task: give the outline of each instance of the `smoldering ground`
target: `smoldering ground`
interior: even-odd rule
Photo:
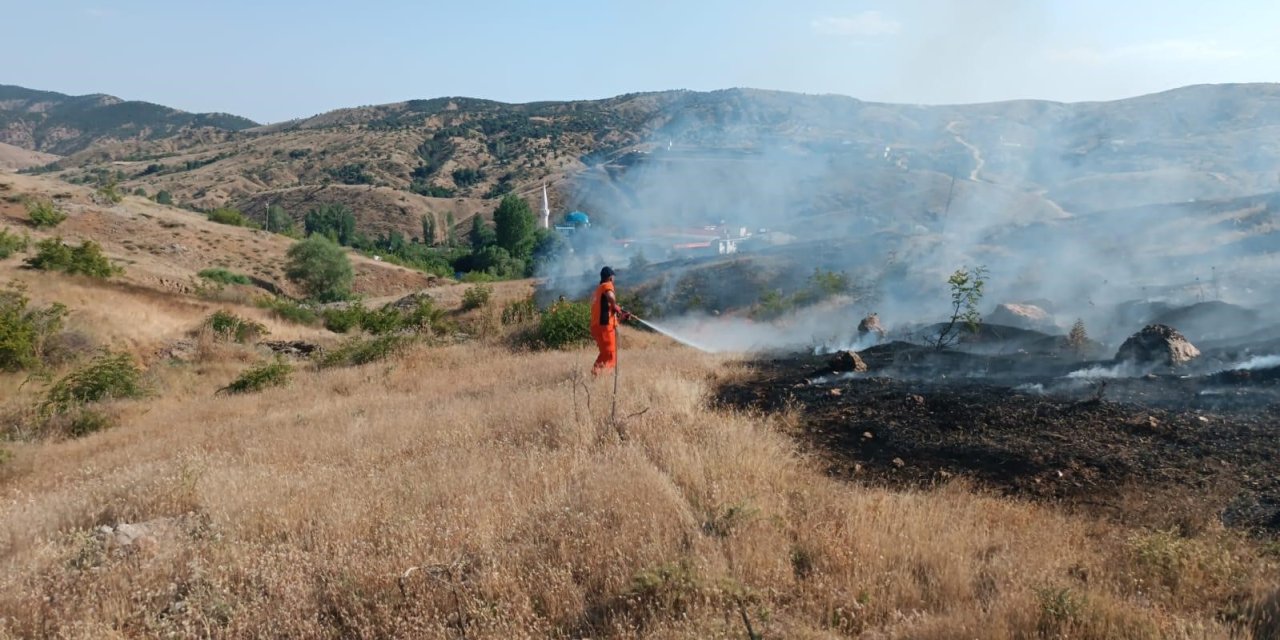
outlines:
[[[601,220],[591,239],[545,269],[546,291],[581,296],[603,262],[618,267],[622,291],[662,279],[654,298],[667,301],[692,279],[704,288],[701,298],[733,298],[713,291],[722,284],[714,277],[692,277],[716,262],[761,260],[761,287],[735,306],[693,309],[700,314],[722,314],[666,322],[669,326],[720,327],[726,348],[776,348],[827,342],[867,312],[876,310],[891,325],[936,323],[949,312],[946,277],[959,267],[985,265],[989,271],[983,311],[1000,302],[1044,300],[1064,330],[1078,317],[1100,337],[1113,341],[1140,327],[1115,321],[1115,306],[1132,300],[1161,300],[1172,306],[1216,299],[1253,308],[1269,318],[1277,305],[1268,297],[1280,241],[1276,195],[1263,192],[1262,168],[1280,160],[1280,144],[1263,144],[1238,155],[1242,131],[1280,118],[1280,91],[1244,87],[1199,88],[1111,103],[1067,104],[1036,102],[930,107],[865,103],[850,98],[742,90],[687,95],[653,123],[649,141],[583,172],[573,183],[569,201]],[[754,323],[740,317],[767,291],[798,291],[814,269],[847,273],[861,290],[842,304],[804,309],[777,322]],[[660,243],[621,243],[668,230],[719,224],[753,234],[731,259],[662,251]],[[639,245],[647,265],[626,276]],[[789,269],[777,269],[777,260],[790,261]]]

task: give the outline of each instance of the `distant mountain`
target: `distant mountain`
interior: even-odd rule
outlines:
[[[168,137],[155,128],[146,140],[97,145],[58,161],[62,177],[75,181],[99,180],[108,173],[129,189],[166,190],[179,202],[205,208],[230,204],[257,216],[272,201],[297,216],[328,197],[352,205],[369,232],[397,228],[407,233],[419,225],[419,211],[451,212],[460,225],[471,211],[492,209],[492,199],[508,192],[532,194],[545,182],[553,184],[553,210],[576,207],[620,221],[659,223],[728,219],[771,227],[793,226],[795,235],[823,237],[873,229],[935,230],[961,215],[980,225],[1029,224],[1097,212],[1194,200],[1227,199],[1275,191],[1280,174],[1280,84],[1194,86],[1125,100],[1071,104],[1032,100],[949,106],[882,104],[847,97],[746,89],[636,93],[601,100],[512,104],[456,96],[344,109],[290,122],[252,128],[184,129]],[[110,102],[102,96],[71,100]]]
[[[241,117],[219,113],[194,114],[146,102],[125,100],[104,94],[75,96],[8,85],[0,85],[0,142],[31,150],[65,155],[79,151],[98,143],[128,140],[150,140],[170,136],[184,129],[207,127],[236,131],[258,126],[255,122]]]

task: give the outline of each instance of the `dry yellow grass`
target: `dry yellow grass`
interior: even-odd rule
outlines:
[[[958,483],[935,491],[902,493],[856,487],[820,476],[787,436],[788,419],[717,412],[706,405],[710,384],[740,372],[720,357],[697,355],[657,339],[628,333],[623,339],[619,426],[610,422],[612,380],[584,377],[592,352],[512,353],[490,343],[416,349],[400,360],[350,369],[300,373],[289,387],[243,397],[211,397],[218,380],[174,369],[164,396],[118,406],[124,426],[77,440],[20,446],[0,477],[0,635],[78,637],[195,636],[509,638],[581,637],[744,638],[746,620],[764,638],[1227,638],[1229,616],[1273,580],[1275,565],[1233,534],[1214,530],[1193,538],[1131,530],[977,493]],[[151,543],[123,554],[107,548],[91,532],[95,526],[164,520]]]
[[[34,241],[57,235],[69,242],[90,239],[100,244],[107,256],[127,269],[121,281],[169,293],[190,293],[201,269],[224,268],[264,281],[290,294],[300,293],[283,275],[286,253],[295,240],[277,234],[214,223],[199,214],[154,203],[144,198],[128,195],[120,205],[104,206],[94,202],[93,190],[46,177],[0,174],[0,183],[9,186],[0,200],[0,227],[28,233]],[[431,286],[439,280],[414,270],[349,253],[355,273],[354,292],[365,296],[386,296]],[[54,230],[36,230],[27,227],[29,221],[22,198],[52,199],[70,217]],[[12,257],[3,264],[16,265],[21,261]]]

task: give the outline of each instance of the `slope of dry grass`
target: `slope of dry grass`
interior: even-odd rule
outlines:
[[[209,268],[225,268],[240,272],[285,292],[298,293],[283,276],[286,253],[294,241],[284,236],[211,222],[199,214],[157,204],[141,197],[127,196],[121,204],[105,205],[96,202],[92,190],[45,177],[0,174],[0,184],[8,185],[0,202],[0,227],[29,234],[34,240],[57,235],[72,243],[87,238],[98,242],[110,258],[127,268],[122,281],[173,293],[191,292],[198,271]],[[356,275],[354,291],[367,296],[385,296],[432,285],[434,280],[423,273],[350,253]],[[51,199],[70,217],[53,230],[31,230],[24,203],[25,198]],[[0,266],[20,264],[19,258],[11,258]]]
[[[298,375],[290,387],[244,397],[211,397],[214,384],[175,370],[164,375],[187,380],[160,397],[123,405],[124,426],[79,440],[19,445],[0,482],[0,632],[16,636],[423,637],[511,638],[574,637],[745,638],[745,619],[761,637],[1226,638],[1230,619],[1274,578],[1275,564],[1230,532],[1212,531],[1194,538],[1127,530],[973,492],[959,482],[930,492],[896,493],[844,485],[816,473],[786,434],[788,419],[723,413],[706,406],[708,388],[737,366],[630,333],[625,338],[617,425],[610,421],[612,381],[582,376],[593,355],[587,351],[514,354],[488,343],[420,349],[392,363]],[[125,551],[111,549],[91,533],[95,526],[151,521],[150,543]]]

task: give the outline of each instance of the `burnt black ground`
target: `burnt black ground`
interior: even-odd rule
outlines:
[[[802,439],[833,474],[859,482],[895,487],[923,487],[954,477],[969,477],[980,487],[1151,526],[1196,527],[1213,519],[1268,536],[1280,535],[1280,380],[1268,375],[1187,377],[1167,375],[1098,381],[1068,380],[1061,375],[1083,365],[1035,357],[991,359],[960,354],[935,354],[898,344],[862,352],[872,371],[853,377],[830,373],[824,357],[798,355],[767,358],[750,363],[752,375],[719,388],[716,398],[726,406],[768,411],[797,410]]]

